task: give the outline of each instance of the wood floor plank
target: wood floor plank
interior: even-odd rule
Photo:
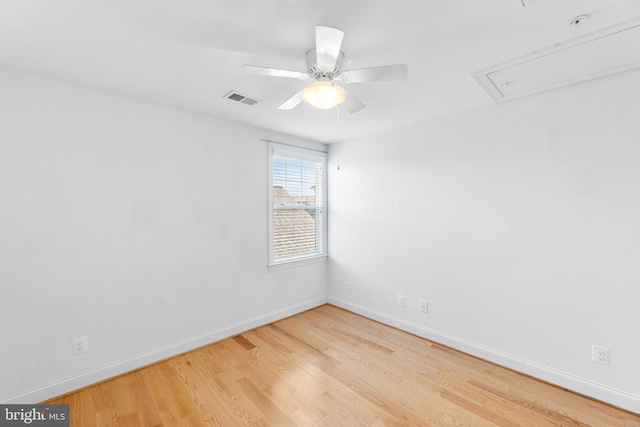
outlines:
[[[294,424],[298,426],[321,427],[321,425],[316,423],[310,418],[301,410],[297,410],[288,416]]]
[[[157,364],[140,371],[143,380],[148,390],[152,390],[155,405],[158,409],[158,413],[163,425],[170,425],[180,427],[209,425],[209,420],[202,418],[197,418],[197,408],[193,404],[186,389],[182,385],[173,368],[174,361],[173,359],[163,363]]]
[[[268,425],[287,427],[295,427],[295,423],[285,414],[263,393],[252,383],[246,379],[242,379],[237,382],[244,395],[248,397],[261,411]]]
[[[217,422],[213,425],[252,425],[262,419],[263,415],[250,398],[244,395],[237,385],[237,382],[245,377],[238,378],[233,370],[229,376],[226,372],[220,372],[215,374],[205,369],[205,365],[201,363],[200,354],[195,353],[192,363],[195,369],[192,373],[199,389],[203,390],[205,400],[209,401],[209,406],[215,415]]]
[[[125,427],[284,426],[334,427],[339,426],[501,426],[537,426],[640,427],[640,416],[576,394],[475,358],[330,305],[325,305],[309,311],[247,332],[46,402],[70,404],[71,427]]]
[[[130,391],[129,395],[134,403],[135,413],[138,417],[141,427],[157,427],[161,425],[161,421],[158,415],[158,411],[153,401],[153,398],[151,393],[144,384],[144,382],[139,372],[133,372],[130,376],[136,380],[130,383]]]

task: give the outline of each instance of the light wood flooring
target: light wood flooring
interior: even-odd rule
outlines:
[[[483,361],[326,304],[309,311],[213,344],[55,399],[47,403],[70,403],[71,426],[83,427],[104,426],[198,427],[203,426],[426,426],[640,426],[640,417]]]

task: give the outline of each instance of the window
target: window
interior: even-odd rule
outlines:
[[[326,153],[277,143],[269,142],[269,224],[270,248],[269,265],[274,265],[292,261],[327,256],[326,233]]]

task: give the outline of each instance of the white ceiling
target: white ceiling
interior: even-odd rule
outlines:
[[[640,0],[526,0],[524,8],[520,0],[451,0],[429,1],[405,0],[0,0],[0,66],[101,90],[320,141],[329,142],[351,138],[493,103],[471,76],[473,72],[579,36],[640,16]],[[309,81],[241,74],[242,64],[305,71],[304,53],[315,46],[314,26],[331,26],[344,31],[345,69],[404,63],[410,68],[407,81],[350,84],[347,88],[367,106],[356,114],[341,113],[338,128],[336,110],[316,110],[302,102],[294,111],[276,109]],[[263,100],[253,107],[222,98],[230,89]],[[566,22],[580,14],[590,14],[590,19],[578,29],[571,28]]]

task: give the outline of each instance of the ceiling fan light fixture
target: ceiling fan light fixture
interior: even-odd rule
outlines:
[[[329,81],[317,81],[304,88],[300,95],[303,101],[316,108],[321,109],[330,109],[344,103],[347,97],[346,91],[341,87]]]

